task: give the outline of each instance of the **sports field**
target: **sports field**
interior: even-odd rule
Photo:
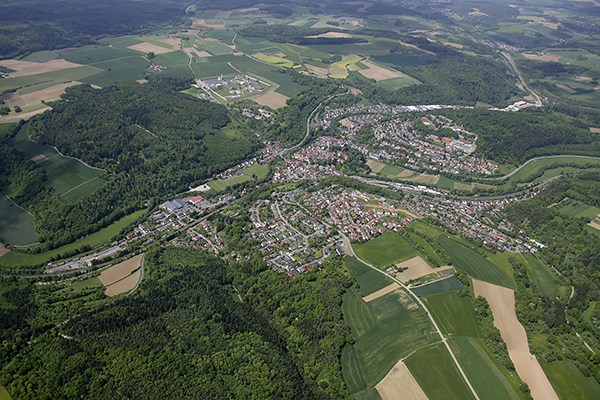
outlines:
[[[460,296],[456,291],[428,296],[422,300],[424,302],[442,331],[446,336],[469,336],[478,337],[480,334],[478,326],[474,316],[474,311],[469,298]]]
[[[417,252],[408,241],[404,239],[398,234],[394,232],[385,232],[385,233],[368,241],[367,243],[354,245],[354,250],[359,257],[367,262],[376,266],[383,267],[409,259],[415,256]]]
[[[35,231],[34,226],[34,220],[31,215],[7,199],[4,194],[0,193],[0,237],[5,243],[19,246],[31,244],[37,241],[38,235]]]
[[[350,256],[344,257],[344,261],[349,271],[350,275],[354,277],[359,285],[362,296],[367,296],[378,291],[388,286],[394,282],[381,273],[367,266],[355,258]]]
[[[498,367],[490,357],[486,351],[481,339],[477,339],[469,337],[453,337],[449,342],[452,349],[465,373],[481,399],[492,400],[507,400],[505,399],[517,400],[521,398]]]
[[[350,327],[354,338],[357,339],[377,322],[377,317],[372,307],[369,303],[365,302],[354,288],[350,288],[343,296],[342,309],[345,321]]]
[[[459,243],[451,239],[444,235],[439,235],[437,239],[441,246],[445,249],[452,260],[454,268],[462,269],[470,276],[477,279],[497,285],[513,289],[515,287],[513,279],[503,270],[498,266],[490,261]]]
[[[452,399],[461,400],[474,399],[472,393],[461,376],[459,371],[446,348],[441,342],[437,344],[421,349],[404,361],[406,365],[414,377],[429,399],[441,400]]]

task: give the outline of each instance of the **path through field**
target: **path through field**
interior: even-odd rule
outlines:
[[[486,297],[494,317],[494,325],[500,330],[502,337],[506,343],[510,357],[520,378],[529,385],[532,397],[536,400],[559,400],[557,395],[536,358],[530,353],[526,331],[516,317],[514,291],[510,289],[473,279],[475,295]]]

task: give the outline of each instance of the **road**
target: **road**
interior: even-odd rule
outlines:
[[[471,391],[476,400],[481,400],[480,399],[474,388],[463,370],[450,347],[447,339],[443,334],[433,318],[427,308],[418,296],[415,294],[406,286],[392,275],[377,268],[358,257],[355,253],[349,240],[345,235],[341,234],[344,241],[344,246],[347,251],[349,249],[351,254],[358,260],[364,264],[391,279],[398,284],[412,296],[415,300],[425,311],[436,331],[445,345],[461,374]]]
[[[542,105],[541,99],[539,97],[536,93],[532,91],[523,77],[521,73],[518,69],[510,53],[506,52],[501,53],[508,59],[513,69],[517,74],[524,88],[526,88],[536,99],[536,107],[541,107]]]
[[[481,178],[483,180],[502,180],[510,177],[516,173],[530,163],[539,160],[543,159],[556,158],[564,157],[587,158],[600,160],[600,157],[596,157],[576,155],[556,155],[552,156],[548,156],[536,157],[529,160],[524,163],[516,169],[510,173],[506,175],[501,177]]]

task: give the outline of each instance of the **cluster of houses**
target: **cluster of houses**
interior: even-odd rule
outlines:
[[[327,160],[332,161],[335,163],[343,163],[347,156],[341,151],[333,152],[329,149],[333,146],[345,146],[346,141],[342,139],[337,139],[331,136],[320,136],[316,142],[307,147],[301,149],[294,153],[293,157],[298,160],[310,163],[319,160]]]
[[[331,176],[342,176],[343,174],[332,165],[327,166],[317,165],[310,165],[298,160],[290,160],[286,159],[282,161],[282,167],[277,169],[274,173],[271,183],[275,183],[287,181],[294,181],[308,179],[314,179],[325,178]]]
[[[159,72],[164,70],[167,68],[164,66],[157,65],[153,63],[147,67],[150,71],[151,70]]]
[[[217,175],[218,179],[223,180],[232,178],[243,175],[243,169],[247,168],[253,165],[257,162],[257,158],[253,158],[248,160],[226,170]]]

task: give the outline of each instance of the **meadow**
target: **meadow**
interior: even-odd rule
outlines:
[[[269,166],[264,164],[257,164],[257,163],[243,170],[244,174],[250,177],[252,177],[261,180],[267,177],[267,176],[269,172]]]
[[[592,219],[600,213],[600,208],[595,207],[576,201],[570,201],[559,209],[560,213],[573,217],[578,218],[583,217],[587,218]]]
[[[460,296],[456,291],[428,296],[422,300],[424,302],[442,331],[447,336],[471,336],[476,337],[480,336],[480,332],[474,316],[474,311],[471,302],[469,298]]]
[[[464,285],[457,278],[452,277],[445,279],[441,280],[428,284],[416,287],[411,289],[413,293],[420,297],[425,297],[434,295],[463,289]]]
[[[369,263],[379,267],[384,267],[394,263],[400,262],[414,257],[417,253],[410,243],[404,239],[398,234],[394,232],[385,232],[385,233],[368,241],[367,243],[354,245],[354,250],[359,257]]]
[[[456,399],[457,400],[474,399],[474,397],[466,384],[447,350],[443,344],[439,343],[419,350],[404,361],[406,365],[429,399],[444,400]]]
[[[145,78],[148,75],[158,73],[148,70],[147,68],[149,64],[140,56],[131,56],[121,59],[96,63],[93,67],[102,69],[102,71],[96,74],[80,79],[81,82],[98,85],[98,86],[103,87],[124,80],[136,80]]]
[[[488,400],[503,400],[507,399],[516,400],[521,399],[518,393],[515,389],[509,382],[506,377],[490,357],[485,349],[485,345],[478,339],[467,337],[453,337],[449,342],[453,351],[465,373],[474,387],[480,398]]]
[[[56,55],[66,60],[75,63],[88,65],[100,62],[104,62],[120,58],[140,55],[137,52],[129,49],[123,49],[112,47],[105,45],[91,45],[77,48],[70,50],[62,51]]]
[[[367,266],[355,258],[350,256],[344,257],[344,261],[349,271],[350,275],[356,279],[359,286],[359,290],[362,296],[367,296],[389,285],[394,282],[381,273]]]
[[[555,282],[556,276],[553,271],[533,254],[505,253],[499,253],[489,256],[490,261],[501,267],[508,273],[512,275],[513,271],[512,265],[510,261],[512,259],[514,262],[523,264],[526,268],[530,278],[540,290],[541,294],[548,297],[553,298],[564,294],[559,284]]]
[[[19,207],[15,205],[0,192],[0,237],[5,244],[10,244],[20,246],[32,244],[37,241],[38,235],[35,231],[34,226],[34,220],[31,215]]]
[[[540,357],[538,360],[548,378],[560,399],[596,399],[600,398],[600,384],[592,377],[585,377],[572,360],[556,361],[552,363],[548,363]]]
[[[350,327],[353,335],[355,339],[359,338],[360,336],[375,324],[378,320],[371,304],[364,301],[356,290],[355,288],[351,288],[343,295],[342,311],[346,322]]]
[[[587,157],[573,157],[553,156],[546,158],[542,158],[528,163],[521,169],[509,178],[509,183],[513,181],[519,182],[524,179],[527,180],[530,175],[538,173],[540,168],[549,166],[556,163],[568,163],[583,166],[589,164],[593,164],[600,167],[600,159]],[[565,172],[581,171],[572,167],[558,167],[552,169],[546,170],[542,176],[532,181],[533,183],[537,183],[558,175]]]
[[[441,246],[445,249],[452,260],[454,268],[462,269],[470,276],[476,279],[512,289],[515,289],[514,279],[498,266],[482,256],[444,235],[439,235],[437,239]]]

